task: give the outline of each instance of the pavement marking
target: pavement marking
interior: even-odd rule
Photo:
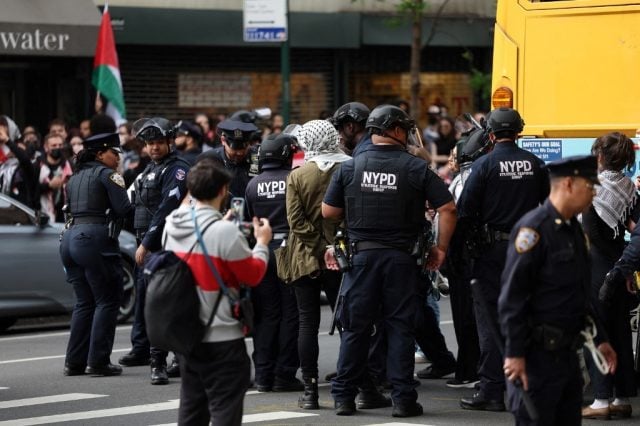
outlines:
[[[0,409],[12,408],[29,406],[52,403],[71,401],[96,398],[106,397],[109,395],[79,393],[70,393],[68,394],[62,394],[42,397],[38,397],[4,401],[0,401]]]
[[[9,387],[0,387],[0,390],[4,390],[11,389]]]
[[[433,426],[431,425],[424,424],[408,423],[392,422],[390,423],[377,424],[373,424],[363,425],[366,426]]]
[[[31,334],[16,336],[4,337],[0,337],[0,342],[9,341],[23,340],[40,338],[53,337],[67,336],[71,333],[68,331],[63,332],[51,333]],[[132,329],[132,325],[125,325],[119,326],[116,329],[117,332],[122,331],[127,331]]]
[[[0,365],[5,364],[10,364],[24,362],[28,362],[45,360],[56,359],[62,359],[66,357],[66,355],[55,355],[53,356],[49,356],[29,358],[16,359],[10,360],[0,361]],[[128,349],[116,349],[112,351],[112,353],[123,352],[127,352],[131,349],[127,348]]]
[[[242,422],[243,424],[248,423],[289,419],[317,416],[320,414],[298,412],[278,411],[275,412],[271,412],[243,415]],[[167,424],[158,424],[152,426],[176,426],[178,423],[169,423]]]
[[[0,421],[0,426],[25,426],[66,422],[107,417],[154,412],[178,409],[179,405],[179,400],[171,400],[166,402],[140,405],[98,410],[87,411],[46,416],[16,419],[4,421]]]

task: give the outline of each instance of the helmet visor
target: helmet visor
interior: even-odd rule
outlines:
[[[143,118],[134,122],[132,126],[132,133],[135,137],[144,141],[149,141],[173,137],[175,133],[175,129],[171,126],[170,126],[168,121],[164,119],[152,118]]]

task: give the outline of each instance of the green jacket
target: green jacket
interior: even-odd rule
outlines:
[[[301,167],[293,170],[287,178],[286,199],[287,218],[290,226],[290,232],[285,246],[276,250],[277,269],[279,277],[286,283],[290,283],[307,275],[317,275],[324,267],[324,254],[327,245],[333,244],[334,236],[337,228],[341,222],[333,219],[323,219],[321,212],[321,204],[334,172],[341,166],[337,164],[325,172],[321,171],[314,162],[308,162]]]

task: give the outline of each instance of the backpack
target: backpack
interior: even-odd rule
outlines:
[[[207,324],[203,324],[200,318],[200,301],[197,289],[197,285],[187,261],[196,246],[200,243],[196,241],[183,260],[172,251],[163,250],[151,254],[145,265],[144,274],[148,279],[144,312],[147,336],[152,346],[182,354],[188,354],[201,342],[215,315],[221,299],[222,291],[219,294]],[[217,218],[206,225],[205,230],[217,220]]]

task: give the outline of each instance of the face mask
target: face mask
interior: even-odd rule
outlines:
[[[56,159],[56,160],[61,158],[62,156],[62,150],[59,148],[55,148],[50,151],[49,154],[52,158]]]

